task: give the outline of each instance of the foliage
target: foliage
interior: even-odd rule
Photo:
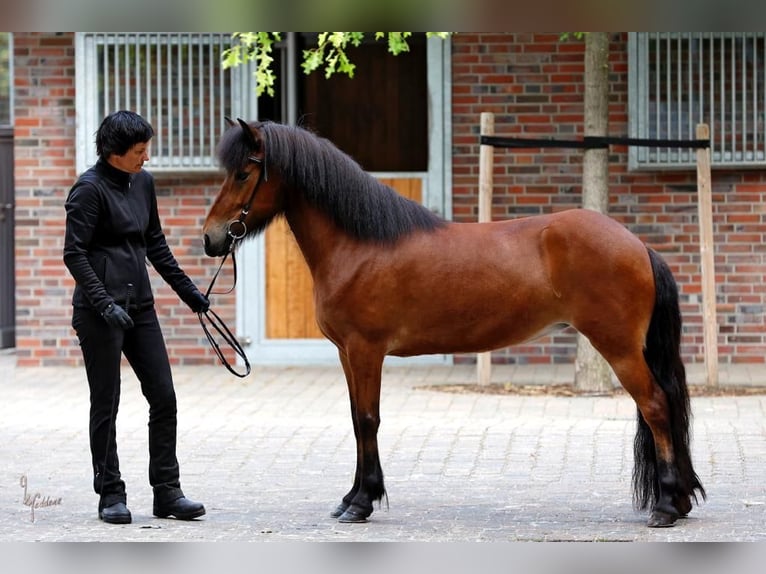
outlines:
[[[559,36],[560,41],[565,41],[569,40],[570,35],[574,37],[575,39],[580,40],[584,39],[587,32],[564,32]]]
[[[280,32],[236,32],[231,36],[237,41],[223,53],[223,62],[224,68],[234,67],[248,61],[256,62],[256,92],[259,97],[264,92],[273,97],[276,78],[272,65],[273,61],[272,52],[274,43],[281,41],[282,37]],[[347,53],[349,47],[358,47],[364,39],[365,32],[320,32],[317,39],[317,47],[304,50],[302,66],[304,73],[309,74],[323,66],[326,79],[337,73],[344,73],[350,77],[354,76],[355,67]],[[387,40],[388,51],[394,55],[409,51],[408,39],[413,32],[375,32],[374,40]],[[426,32],[427,37],[435,36],[443,39],[449,36],[450,32]]]
[[[244,62],[251,61],[256,62],[256,84],[257,95],[261,95],[265,90],[269,95],[274,96],[274,85],[276,78],[272,66],[273,60],[272,53],[273,43],[281,41],[281,34],[277,32],[236,32],[231,36],[239,42],[233,43],[231,47],[223,52],[222,59],[224,68],[236,67]]]

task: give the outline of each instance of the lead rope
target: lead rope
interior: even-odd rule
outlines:
[[[200,324],[211,347],[225,368],[237,377],[243,378],[250,374],[251,366],[244,350],[236,337],[221,318],[210,307],[205,311],[197,313]],[[230,249],[223,258],[205,294],[206,299],[211,294],[230,294],[236,286],[237,278],[237,270],[234,249],[238,239],[233,239]],[[212,290],[216,280],[226,260],[230,254],[233,266],[234,280],[232,286],[228,291],[213,293]],[[245,373],[238,372],[227,360],[220,346],[206,324],[205,319],[211,325],[224,341],[244,363]]]
[[[221,318],[209,307],[206,311],[198,312],[198,318],[202,328],[212,348],[225,368],[237,377],[244,378],[251,372],[251,367],[245,352],[235,335],[229,329]],[[224,256],[205,294],[206,299],[211,293],[216,280],[228,256],[231,255],[232,260],[234,277],[232,286],[228,291],[213,294],[229,294],[234,290],[237,280],[237,273],[236,260],[234,252],[237,245],[247,234],[247,227],[244,221],[249,212],[253,200],[262,182],[268,180],[264,159],[251,155],[247,159],[262,166],[258,178],[249,198],[242,208],[238,219],[233,220],[228,223],[227,234],[232,240],[228,251]],[[244,373],[237,372],[226,359],[221,348],[218,344],[205,323],[205,318],[222,338],[243,361],[246,369]]]

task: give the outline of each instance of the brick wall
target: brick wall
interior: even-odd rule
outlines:
[[[75,82],[74,37],[72,33],[16,33],[14,38],[15,96],[15,149],[16,217],[15,240],[16,259],[17,363],[21,366],[80,364],[81,356],[71,324],[71,295],[74,284],[62,261],[66,195],[77,175],[75,168]],[[203,254],[200,232],[206,211],[220,184],[220,176],[215,174],[208,176],[180,177],[156,176],[159,210],[168,243],[185,271],[204,291],[215,270],[214,262]],[[150,272],[154,286],[158,312],[172,363],[212,363],[217,360],[208,346],[197,319],[155,272]],[[215,311],[231,326],[234,321],[234,296],[214,296]],[[225,285],[227,277],[222,277],[219,284]]]
[[[70,324],[72,283],[61,260],[65,196],[75,177],[74,47],[72,34],[18,34],[14,35],[16,98],[15,160],[17,204],[16,220],[17,348],[19,365],[61,365],[78,363],[81,357]],[[479,115],[484,111],[495,112],[495,133],[543,137],[581,137],[583,112],[583,42],[575,40],[560,42],[557,34],[459,34],[453,38],[453,208],[455,220],[469,221],[477,219]],[[713,200],[720,362],[764,362],[766,355],[764,312],[766,305],[766,171],[713,171]],[[627,149],[613,146],[610,156],[610,214],[663,254],[672,267],[681,288],[684,319],[683,354],[686,361],[702,362],[703,352],[695,172],[627,172]],[[501,219],[576,207],[581,203],[581,151],[553,150],[496,150],[493,218]],[[158,175],[159,204],[169,244],[190,276],[204,287],[215,269],[202,253],[199,232],[205,212],[218,187],[219,177],[172,178]],[[173,363],[215,362],[196,319],[155,274],[158,307]],[[627,134],[627,35],[614,35],[610,50],[610,134]],[[494,361],[527,363],[572,362],[575,350],[573,333],[565,332],[527,344],[494,353]],[[228,324],[234,323],[234,297],[215,297],[216,310]]]
[[[558,34],[506,33],[477,34],[459,33],[453,39],[453,209],[455,220],[475,221],[478,213],[478,141],[480,112],[494,112],[496,135],[575,138],[583,136],[584,41],[560,41]],[[766,354],[766,329],[763,324],[766,299],[766,170],[712,172],[712,179],[720,361],[762,363]],[[610,154],[610,214],[666,257],[681,289],[684,326],[682,349],[685,361],[704,361],[695,170],[672,173],[627,171],[627,147],[612,147]],[[537,150],[495,150],[493,219],[505,219],[578,207],[581,202],[581,151],[561,149]],[[628,91],[627,34],[614,34],[610,46],[610,135],[628,134]],[[572,362],[575,354],[574,336],[571,331],[494,353],[494,362],[543,363]]]

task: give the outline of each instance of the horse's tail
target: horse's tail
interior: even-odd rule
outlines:
[[[685,369],[680,355],[681,319],[678,288],[670,269],[663,259],[653,249],[648,250],[655,281],[655,303],[645,343],[644,357],[656,381],[665,393],[669,410],[669,423],[678,477],[678,495],[686,499],[683,504],[688,504],[691,496],[698,503],[696,491],[705,499],[706,494],[693,468],[689,448],[690,422],[691,416]],[[635,465],[633,475],[634,501],[636,508],[645,509],[651,503],[656,503],[659,497],[658,465],[652,432],[639,411],[638,416],[638,426],[634,444]]]

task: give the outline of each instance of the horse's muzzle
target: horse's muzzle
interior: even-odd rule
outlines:
[[[222,242],[214,243],[213,242],[208,234],[204,234],[204,250],[206,254],[211,257],[222,256],[227,252],[227,248],[226,241]]]

